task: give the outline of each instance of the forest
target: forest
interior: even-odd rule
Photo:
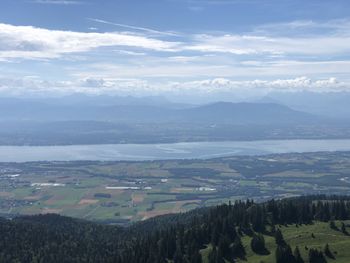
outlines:
[[[274,262],[278,263],[321,262],[327,262],[338,258],[346,262],[345,252],[335,250],[335,244],[324,243],[321,247],[311,246],[311,242],[307,241],[310,247],[298,246],[292,247],[283,235],[292,229],[298,236],[305,227],[311,229],[322,224],[334,234],[330,235],[342,238],[342,244],[348,247],[350,243],[348,219],[350,218],[350,196],[337,196],[315,195],[276,200],[272,200],[262,203],[257,203],[251,200],[237,201],[212,207],[199,208],[186,213],[161,216],[139,222],[127,227],[100,224],[53,214],[29,216],[22,216],[11,219],[0,219],[0,262],[98,262],[135,263],[172,262],[176,263],[189,262],[197,263],[204,262],[212,263],[225,262]],[[274,246],[274,252],[265,244],[269,240],[273,240]],[[320,234],[312,231],[309,238],[316,240]]]

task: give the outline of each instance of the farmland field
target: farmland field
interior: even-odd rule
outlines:
[[[350,152],[320,152],[318,153],[297,153],[256,156],[240,156],[203,160],[176,160],[133,162],[107,162],[91,161],[55,162],[0,163],[0,212],[2,216],[9,217],[20,214],[54,213],[103,222],[124,224],[164,214],[182,212],[199,207],[218,204],[226,201],[249,198],[261,201],[273,198],[280,198],[308,194],[350,194]]]

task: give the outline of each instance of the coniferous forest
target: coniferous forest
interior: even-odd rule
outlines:
[[[334,223],[346,221],[350,216],[350,197],[340,196],[307,196],[280,200],[273,200],[263,203],[256,203],[251,200],[231,202],[214,207],[197,209],[187,213],[162,216],[151,219],[126,227],[106,225],[70,218],[52,214],[44,215],[18,217],[10,220],[1,218],[0,225],[0,262],[96,262],[135,263],[172,262],[176,263],[189,262],[197,263],[204,262],[214,263],[221,262],[234,262],[247,260],[246,255],[247,245],[243,245],[242,238],[249,237],[250,241],[249,245],[251,250],[258,256],[274,253],[274,261],[278,263],[326,262],[337,257],[327,243],[323,249],[312,248],[308,249],[308,258],[302,258],[299,247],[292,249],[280,230],[281,226],[290,226],[312,225],[318,222],[327,222],[330,229],[335,229],[344,235],[349,235],[344,223],[339,227]],[[276,247],[276,251],[269,251],[265,245],[265,237],[273,237]]]

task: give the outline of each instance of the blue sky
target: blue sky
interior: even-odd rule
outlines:
[[[347,90],[349,86],[350,60],[350,2],[343,0],[194,0],[124,0],[2,0],[0,4],[0,96],[52,96],[76,93],[126,95],[159,95],[176,98],[180,96],[242,99],[264,95],[272,91],[292,92],[306,90],[321,92]]]

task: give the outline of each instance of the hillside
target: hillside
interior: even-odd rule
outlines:
[[[214,207],[197,210],[182,214],[164,216],[144,221],[125,228],[104,225],[53,215],[30,216],[0,221],[0,232],[2,236],[0,243],[0,262],[7,262],[137,262],[209,262],[272,262],[282,263],[311,262],[350,262],[350,242],[348,221],[350,217],[350,198],[337,196],[310,196],[276,201],[272,200],[261,204],[257,204],[249,200],[245,202],[239,201]]]
[[[330,262],[334,262],[345,263],[349,262],[350,254],[349,248],[350,244],[350,237],[339,231],[330,228],[329,223],[323,222],[317,222],[311,225],[295,225],[281,226],[280,228],[287,243],[291,245],[292,251],[298,246],[302,257],[308,263],[309,250],[313,248],[323,251],[326,243],[328,243],[335,259],[325,258]],[[247,250],[247,261],[241,261],[244,262],[259,263],[262,261],[266,263],[275,263],[275,251],[277,247],[274,238],[269,235],[264,235],[267,250],[268,250],[272,253],[265,256],[256,254],[251,250],[250,243],[250,237],[248,236],[243,237],[242,241]],[[340,230],[341,226],[341,221],[335,221],[336,225]],[[314,233],[314,239],[312,236]]]

